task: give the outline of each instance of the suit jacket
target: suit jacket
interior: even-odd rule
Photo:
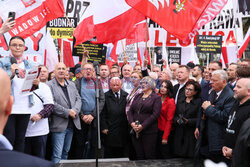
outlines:
[[[177,100],[177,104],[178,102],[178,101],[184,98],[185,100],[185,84],[179,91],[179,92]],[[178,85],[177,83],[174,87],[174,100],[176,97],[177,93],[180,86],[179,82]]]
[[[229,87],[227,84],[224,89],[222,91],[219,97],[213,102],[214,108],[211,104],[204,112],[207,119],[207,133],[208,137],[209,151],[219,151],[222,149],[224,138],[224,134],[225,128],[228,118],[230,111],[234,103],[233,92]],[[214,90],[210,93],[209,98],[210,103],[216,93]]]
[[[143,93],[139,94],[135,97],[133,102],[128,113],[128,118],[129,124],[137,120],[139,121],[143,128],[142,132],[140,133],[148,134],[157,133],[158,131],[158,117],[160,116],[161,108],[162,105],[160,96],[152,92],[145,100],[142,99]]]
[[[0,148],[0,166],[3,167],[53,167],[54,165],[52,162],[41,159],[40,158],[29,155],[19,152],[3,149]]]
[[[65,131],[68,125],[69,117],[69,112],[70,110],[68,106],[68,101],[62,89],[58,84],[56,78],[55,78],[48,82],[48,86],[50,87],[53,97],[54,101],[54,110],[51,114],[50,131],[53,132],[61,132]],[[80,112],[82,102],[74,83],[70,81],[65,80],[65,84],[67,84],[67,88],[70,101],[72,109],[77,113],[76,115],[76,119],[73,119],[74,124],[77,129],[81,129],[80,122],[79,114]]]
[[[119,99],[116,98],[112,90],[110,89],[109,91],[105,93],[105,104],[102,112],[101,113],[101,129],[108,129],[108,133],[107,135],[103,134],[104,144],[109,146],[116,147],[122,147],[126,145],[128,140],[128,123],[125,110],[126,108],[126,98],[128,94],[124,91],[120,89],[120,95]]]

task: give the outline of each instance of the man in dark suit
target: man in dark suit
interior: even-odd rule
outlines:
[[[117,77],[113,77],[110,81],[110,89],[109,91],[105,93],[105,104],[103,110],[101,114],[101,127],[103,135],[104,153],[104,157],[107,158],[119,158],[123,157],[128,156],[126,150],[127,152],[126,146],[128,143],[128,124],[125,110],[126,106],[126,98],[128,94],[120,88],[123,86],[121,80]]]
[[[0,166],[3,167],[10,167],[14,166],[25,167],[34,167],[32,166],[41,167],[50,167],[55,166],[51,162],[43,160],[39,158],[18,152],[12,151],[13,147],[12,146],[7,139],[1,134],[3,134],[3,130],[5,126],[8,119],[8,117],[11,113],[12,106],[13,102],[13,98],[10,95],[10,81],[9,77],[6,72],[3,71],[5,70],[0,69],[0,93],[1,91],[0,98]]]
[[[237,64],[235,63],[231,63],[228,68],[227,71],[228,77],[228,81],[229,87],[233,90],[236,85],[237,79],[236,72],[237,68]]]
[[[174,94],[176,105],[178,102],[178,100],[182,99],[180,98],[185,98],[185,84],[188,80],[189,79],[190,71],[189,67],[185,65],[180,65],[178,71],[178,73],[177,78],[179,83],[174,86]]]
[[[223,70],[217,70],[212,73],[211,82],[213,90],[212,91],[209,96],[208,101],[203,102],[202,106],[204,114],[205,114],[207,127],[206,132],[207,137],[208,135],[208,145],[202,147],[200,151],[202,155],[206,158],[208,158],[216,162],[224,161],[225,160],[222,154],[222,149],[224,137],[224,130],[226,123],[228,119],[229,113],[234,103],[233,92],[231,88],[227,85],[227,77],[228,79],[227,73]]]

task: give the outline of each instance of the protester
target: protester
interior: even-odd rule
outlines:
[[[86,63],[83,65],[82,72],[83,76],[82,78],[75,81],[75,84],[78,91],[81,97],[82,104],[81,107],[81,130],[75,128],[74,131],[74,142],[72,146],[73,158],[76,159],[82,159],[84,158],[91,159],[95,158],[95,150],[97,146],[96,143],[96,132],[97,128],[96,121],[96,100],[95,79],[93,79],[94,73],[94,68],[92,63]],[[98,80],[99,86],[98,84],[99,94],[99,108],[100,112],[102,111],[104,104],[105,100],[100,80]]]
[[[58,163],[62,159],[68,159],[68,153],[70,148],[73,135],[73,128],[81,129],[79,115],[81,107],[81,99],[76,88],[74,84],[70,81],[65,80],[66,67],[64,63],[58,63],[55,68],[54,72],[56,77],[47,83],[50,88],[53,96],[54,104],[54,110],[51,115],[50,130],[52,133],[52,145],[53,149],[52,158],[51,158],[54,163]]]
[[[112,66],[111,70],[110,68],[110,78],[115,77],[120,77],[120,74],[119,67],[115,66]]]
[[[175,63],[171,64],[170,63],[169,67],[172,73],[172,77],[171,81],[174,87],[177,83],[178,85],[178,81],[177,78],[178,72],[179,64]]]
[[[244,123],[241,128],[237,139],[236,142],[233,155],[232,158],[232,167],[249,167],[250,165],[250,151],[249,153],[250,147],[250,118],[248,118]]]
[[[141,73],[142,72],[141,68],[142,67],[138,64],[134,66],[133,71]]]
[[[109,92],[109,75],[110,73],[108,65],[104,64],[100,66],[100,78],[101,78],[100,80],[102,84],[102,88],[105,94],[108,90]]]
[[[164,80],[161,84],[159,93],[161,97],[162,106],[160,115],[158,119],[158,133],[157,150],[158,158],[162,159],[171,158],[172,154],[172,152],[170,144],[168,142],[169,136],[172,129],[172,125],[175,112],[175,108],[176,108],[174,99],[173,98],[173,88],[172,83],[168,80]]]
[[[126,65],[123,66],[122,70],[123,80],[123,84],[122,89],[129,94],[130,94],[134,87],[131,81],[131,77],[130,79],[132,73],[132,69],[133,69],[131,65],[126,64]]]
[[[160,114],[161,108],[161,102],[160,97],[153,92],[155,88],[155,82],[152,78],[148,77],[144,77],[140,82],[143,93],[137,95],[134,100],[132,104],[128,113],[128,120],[133,130],[130,132],[135,134],[132,137],[132,142],[135,149],[137,159],[155,159],[156,157],[156,145],[157,139],[158,125],[157,120]]]
[[[235,88],[234,89],[234,98],[236,99],[235,103],[231,109],[229,115],[226,128],[225,131],[225,139],[224,146],[222,149],[223,154],[226,158],[231,159],[232,157],[232,153],[235,146],[236,140],[238,136],[241,127],[244,122],[249,118],[250,118],[250,109],[249,111],[250,105],[250,79],[246,78],[243,78],[238,80]]]
[[[250,67],[250,58],[245,58],[247,59],[243,59],[240,63],[241,67],[242,66]]]
[[[39,158],[28,155],[18,152],[12,151],[12,146],[5,136],[1,135],[3,134],[4,125],[5,126],[8,119],[8,116],[11,114],[13,101],[13,97],[10,96],[11,88],[11,82],[7,74],[4,70],[0,69],[0,93],[1,91],[0,98],[0,157],[1,167],[10,167],[14,166],[25,167],[31,167],[35,166],[40,167],[50,167],[55,166],[51,162],[43,160]]]
[[[209,96],[209,100],[204,102],[203,101],[202,108],[203,108],[207,123],[206,135],[208,136],[208,143],[207,145],[202,147],[200,151],[203,156],[212,160],[216,162],[224,161],[224,159],[222,153],[222,149],[224,137],[224,127],[226,126],[226,122],[228,119],[229,113],[234,103],[233,92],[231,88],[227,85],[227,77],[228,79],[227,73],[223,70],[217,70],[212,73],[211,83],[213,89]]]
[[[53,78],[54,80],[55,75],[53,71],[49,73],[48,77],[48,81],[52,80]]]
[[[49,132],[49,125],[48,118],[53,111],[54,107],[54,104],[52,95],[51,91],[49,87],[46,83],[40,82],[38,86],[40,87],[33,92],[34,96],[34,104],[30,109],[31,112],[30,121],[29,121],[25,136],[25,153],[32,155],[37,156],[41,158],[45,158],[46,148],[47,136]],[[47,69],[45,67],[45,66],[43,68]]]
[[[122,85],[121,79],[117,77],[113,77],[110,81],[110,89],[109,91],[105,93],[105,104],[103,109],[101,113],[101,128],[103,136],[104,154],[104,158],[117,158],[128,157],[128,150],[127,146],[128,142],[128,124],[125,110],[126,106],[126,98],[128,94],[124,91],[121,89]]]
[[[134,88],[128,96],[127,95],[126,102],[127,100],[126,107],[126,114],[128,113],[131,105],[132,105],[133,101],[136,96],[137,95],[143,92],[142,91],[140,84],[140,80],[143,78],[141,73],[136,72],[132,72],[131,77],[132,84],[134,85]]]
[[[190,72],[190,71],[188,67],[184,65],[180,65],[178,69],[178,74],[177,78],[179,83],[174,86],[174,93],[175,103],[177,104],[180,99],[185,97],[185,85],[189,78]]]
[[[250,66],[244,66],[240,65],[237,67],[236,74],[237,78],[250,78]]]
[[[233,90],[236,85],[237,80],[236,76],[237,64],[235,63],[231,63],[228,68],[227,70],[228,78],[228,83],[231,88],[232,88]]]
[[[186,82],[185,89],[185,98],[180,100],[178,100],[178,102],[176,106],[176,110],[174,118],[174,125],[175,125],[173,150],[174,154],[179,157],[188,157],[190,158],[194,156],[194,150],[196,141],[195,136],[192,134],[195,130],[196,121],[197,117],[197,114],[201,106],[201,100],[200,96],[201,88],[198,82],[195,81],[191,79]]]
[[[38,67],[42,68],[41,69],[39,76],[40,82],[42,82],[46,83],[48,80],[48,74],[49,76],[48,68],[45,66],[42,65]]]
[[[198,65],[195,65],[194,69],[193,67],[192,75],[200,85],[204,85],[202,84],[206,83],[205,79],[203,79],[203,76],[202,78],[204,70],[202,66]]]
[[[29,69],[33,68],[33,64],[25,59],[24,60],[23,54],[25,47],[25,43],[24,39],[18,36],[13,36],[10,40],[9,44],[11,53],[10,55],[0,59],[0,67],[4,69],[8,74],[12,80],[11,84],[12,94],[14,97],[14,103],[12,109],[11,115],[8,117],[8,121],[6,125],[4,130],[4,134],[12,144],[15,150],[22,152],[24,151],[24,143],[25,135],[29,120],[31,111],[30,112],[30,107],[34,106],[34,99],[32,94],[21,94],[23,83],[24,83],[26,74]],[[39,79],[34,79],[33,84],[37,86],[39,83]],[[17,62],[17,63],[13,62],[13,58]]]
[[[210,78],[209,68],[208,67],[204,67],[204,69],[203,78],[208,82],[209,82],[211,77]]]

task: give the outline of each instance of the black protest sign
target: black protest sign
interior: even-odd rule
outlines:
[[[176,63],[181,64],[181,47],[169,47],[167,48],[168,50],[168,64],[171,64]]]
[[[89,54],[89,57],[88,62],[98,61],[100,65],[101,64],[104,64],[106,59],[106,47],[101,44],[93,44],[88,41],[89,42],[85,42],[82,44],[80,44],[74,47],[73,50],[73,54],[74,56],[78,56],[80,57],[80,61],[81,61],[84,50],[85,47],[87,51],[88,49]],[[83,47],[84,45],[84,49]]]
[[[222,45],[222,36],[210,36],[202,35],[198,35],[197,37],[196,52],[201,53],[216,53],[220,54],[221,53]]]

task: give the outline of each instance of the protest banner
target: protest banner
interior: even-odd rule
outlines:
[[[216,53],[220,54],[221,53],[222,45],[222,36],[212,36],[198,35],[197,38],[196,51],[200,53]]]

